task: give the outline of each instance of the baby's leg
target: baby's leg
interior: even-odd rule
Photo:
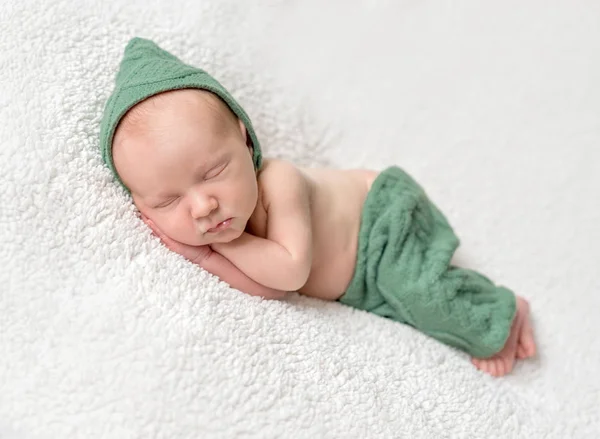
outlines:
[[[473,357],[472,362],[477,368],[494,376],[502,376],[509,373],[513,368],[516,357],[523,359],[535,355],[536,347],[533,335],[533,331],[530,320],[529,309],[529,305],[527,301],[521,297],[517,297],[517,311],[511,328],[511,332],[503,349],[492,357],[483,359]]]

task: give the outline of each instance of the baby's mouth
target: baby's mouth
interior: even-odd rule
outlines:
[[[217,233],[226,229],[229,227],[232,221],[232,217],[227,219],[221,222],[214,227],[207,230],[207,233]]]

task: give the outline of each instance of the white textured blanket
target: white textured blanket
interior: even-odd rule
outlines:
[[[600,2],[543,0],[491,2],[266,0],[255,1],[195,0],[3,0],[0,17],[0,438],[453,438],[457,437],[592,438],[600,431],[599,255],[600,251]],[[512,375],[498,380],[476,371],[465,356],[406,327],[341,305],[294,296],[282,303],[246,297],[164,248],[137,219],[130,202],[101,163],[97,147],[101,113],[127,40],[134,35],[151,38],[187,62],[204,67],[230,89],[251,115],[267,154],[306,164],[376,168],[398,163],[414,176],[447,215],[463,242],[456,258],[531,300],[540,353],[537,359],[518,365]]]

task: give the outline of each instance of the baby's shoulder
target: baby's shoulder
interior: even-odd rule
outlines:
[[[300,169],[290,162],[282,159],[265,158],[263,160],[261,168],[258,173],[258,177],[259,179],[267,177],[272,178],[272,176],[278,176],[286,172],[295,172]]]
[[[279,159],[264,159],[263,164],[257,176],[258,184],[268,191],[277,190],[277,191],[283,188],[287,189],[289,185],[297,183],[299,179],[303,181],[304,177],[299,168],[290,162]]]
[[[287,161],[279,159],[264,159],[262,167],[257,176],[259,189],[267,202],[271,200],[285,196],[289,197],[293,194],[301,193],[305,191],[309,191],[309,185],[305,176],[297,166]]]

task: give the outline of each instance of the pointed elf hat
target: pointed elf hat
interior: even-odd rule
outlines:
[[[115,168],[112,155],[112,142],[116,128],[126,112],[138,103],[154,95],[171,90],[190,88],[200,89],[212,92],[227,104],[231,110],[244,124],[253,147],[253,161],[256,170],[260,169],[262,160],[260,145],[257,138],[250,119],[243,109],[223,86],[205,71],[183,63],[173,55],[162,49],[152,41],[136,37],[129,41],[125,49],[123,58],[116,79],[115,88],[106,105],[101,123],[100,142],[100,148],[103,160],[111,170],[119,182],[128,190],[118,175]]]

